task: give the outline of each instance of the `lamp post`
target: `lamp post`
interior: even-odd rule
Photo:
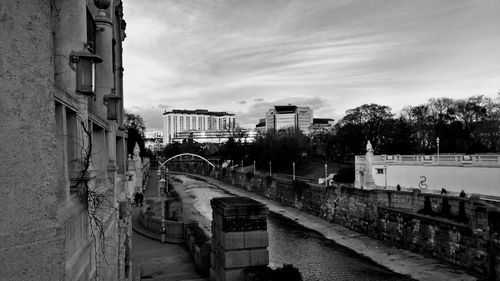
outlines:
[[[436,139],[437,148],[437,152],[438,164],[440,160],[439,152],[439,148],[440,140],[438,136]]]
[[[253,173],[255,176],[256,172],[256,161],[253,161]]]
[[[241,160],[241,170],[242,174],[244,170],[243,168],[244,162],[245,161]]]
[[[385,183],[385,189],[387,189],[387,163],[384,163],[384,169]]]
[[[327,164],[325,163],[324,167],[325,165],[325,186],[327,186],[328,185],[327,172],[328,174],[327,169]]]
[[[292,177],[294,181],[295,179],[295,163],[294,161],[292,166],[293,170],[293,176]]]
[[[168,168],[166,168],[165,171],[166,184],[165,189],[165,193],[168,193],[166,194],[168,197],[169,187],[169,183],[168,172]]]
[[[272,176],[272,163],[273,162],[269,161],[269,176]]]
[[[162,217],[161,224],[162,231],[161,236],[161,243],[165,243],[166,234],[165,217],[165,206],[164,193],[166,180],[163,178],[161,179],[160,180],[160,187],[162,192],[161,193],[161,219]]]
[[[161,194],[161,181],[162,177],[161,172],[161,168],[157,170],[157,177],[161,179],[157,180],[159,181],[158,184],[158,196],[162,195]]]

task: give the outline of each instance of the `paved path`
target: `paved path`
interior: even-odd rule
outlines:
[[[266,205],[271,211],[293,220],[297,223],[307,228],[317,231],[327,238],[360,254],[371,259],[377,263],[397,273],[409,276],[417,280],[428,281],[461,280],[467,281],[472,280],[477,280],[477,278],[467,274],[463,271],[448,264],[445,264],[433,259],[427,258],[412,252],[389,246],[381,241],[373,239],[367,236],[351,230],[343,226],[336,224],[290,207],[286,207],[281,204],[261,196],[221,182],[209,177],[205,177],[197,175],[192,175],[193,177],[214,185],[234,195],[248,197],[258,201]]]
[[[170,281],[185,280],[197,281],[208,280],[197,273],[194,266],[192,259],[185,245],[183,244],[163,244],[154,238],[159,238],[157,235],[141,227],[138,221],[138,215],[141,207],[133,207],[132,211],[133,217],[132,219],[134,231],[132,237],[132,255],[131,255],[133,266],[133,281],[138,281],[142,280],[155,281],[166,280]],[[157,196],[157,185],[158,179],[155,171],[153,170],[144,193],[145,201],[149,198],[153,198]],[[143,208],[148,208],[145,204]]]

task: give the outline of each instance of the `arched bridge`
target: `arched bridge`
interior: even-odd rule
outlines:
[[[159,162],[160,164],[159,168],[163,167],[166,163],[174,159],[185,156],[191,156],[199,158],[203,160],[213,167],[215,167],[215,165],[205,158],[199,155],[190,153],[183,153],[171,157],[167,159],[167,160],[162,163],[163,162]]]

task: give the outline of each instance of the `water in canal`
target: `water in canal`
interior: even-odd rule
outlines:
[[[395,273],[357,254],[351,250],[339,245],[332,241],[325,238],[320,234],[301,226],[296,223],[277,214],[270,213],[268,220],[270,267],[276,267],[281,266],[285,263],[292,264],[299,269],[303,276],[304,280],[354,280],[358,281],[379,280],[414,280]],[[195,208],[204,216],[211,220],[213,215],[209,204],[211,198],[231,195],[215,186],[183,176],[179,176],[182,180],[186,192],[193,198]]]

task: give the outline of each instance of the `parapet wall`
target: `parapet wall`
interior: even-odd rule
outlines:
[[[500,280],[500,263],[499,250],[500,216],[497,208],[477,198],[463,198],[425,193],[419,191],[369,190],[356,189],[346,184],[337,184],[328,187],[312,184],[297,183],[290,180],[277,179],[267,176],[248,174],[218,168],[212,169],[206,166],[197,167],[190,165],[173,167],[173,170],[209,176],[226,183],[258,194],[283,204],[345,226],[356,231],[386,242],[397,247],[413,251],[425,256],[437,258],[463,268],[476,275],[487,276],[493,280]]]

